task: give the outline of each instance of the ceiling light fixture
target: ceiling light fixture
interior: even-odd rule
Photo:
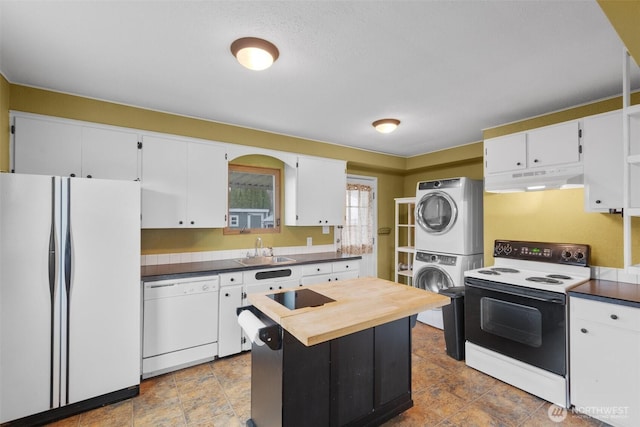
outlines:
[[[263,70],[270,67],[276,61],[279,56],[279,52],[276,46],[268,41],[259,38],[251,37],[246,37],[235,40],[230,47],[232,53],[236,58],[240,64],[249,69],[254,70]]]
[[[377,120],[372,123],[373,127],[379,132],[384,134],[392,132],[397,128],[400,123],[400,120],[388,118],[384,119]]]

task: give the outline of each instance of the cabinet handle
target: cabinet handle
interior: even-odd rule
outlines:
[[[516,165],[519,166],[523,164],[521,162],[517,162]]]
[[[617,320],[618,318],[618,316],[616,314],[612,314],[610,317],[612,318],[610,319]]]
[[[182,225],[183,223],[183,221],[179,221],[179,224]]]
[[[534,159],[534,163],[538,163],[540,161],[538,159]]]
[[[230,277],[230,282],[234,282],[235,280],[236,279],[232,277],[231,279]]]
[[[596,200],[595,202],[596,204],[600,204],[601,202],[601,200]]]
[[[321,269],[319,268],[317,268],[317,270],[319,273]]]
[[[270,285],[269,290],[273,290],[273,287],[271,286]]]
[[[76,177],[76,174],[75,173],[71,173],[70,176],[71,177]]]
[[[320,225],[322,222],[322,220],[319,220]]]
[[[229,293],[225,293],[225,297],[229,297]]]
[[[581,328],[581,329],[580,331],[585,334],[589,332],[588,331],[586,328]]]
[[[87,175],[87,178],[92,178],[92,175]]]
[[[190,222],[191,226],[192,225],[196,223],[193,221]]]

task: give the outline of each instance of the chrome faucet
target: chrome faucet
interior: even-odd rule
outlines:
[[[254,256],[256,257],[260,256],[260,254],[262,250],[262,239],[259,237],[257,237],[255,243],[255,251]],[[260,253],[259,251],[260,249]]]

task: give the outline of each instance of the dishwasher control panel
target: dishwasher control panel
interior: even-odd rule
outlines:
[[[208,277],[183,279],[148,282],[144,282],[144,300],[173,297],[184,295],[190,295],[202,293],[215,292],[219,292],[219,280],[218,276],[210,276]]]

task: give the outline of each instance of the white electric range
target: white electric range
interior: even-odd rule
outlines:
[[[467,365],[563,407],[569,407],[568,382],[568,317],[567,290],[589,280],[592,274],[588,265],[589,247],[585,245],[497,240],[494,245],[494,265],[465,272],[465,328],[466,342],[465,349]]]

